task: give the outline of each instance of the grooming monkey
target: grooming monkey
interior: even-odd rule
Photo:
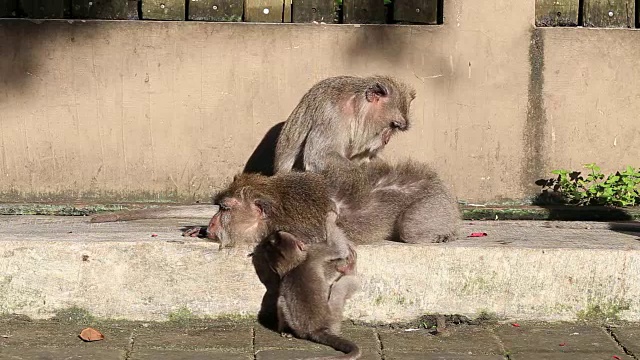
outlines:
[[[323,225],[326,213],[334,208],[339,215],[337,224],[356,245],[386,240],[414,243],[445,242],[455,240],[458,230],[460,215],[455,198],[432,169],[427,165],[411,161],[404,161],[392,165],[382,161],[376,161],[357,165],[350,162],[331,162],[322,173],[302,172],[287,172],[268,177],[256,174],[238,174],[229,186],[215,198],[222,210],[212,218],[206,232],[209,239],[220,241],[224,247],[240,242],[257,243],[275,231],[283,231],[293,234],[306,243],[323,242],[326,236]],[[185,236],[195,236],[204,231],[194,228],[184,233]]]
[[[375,158],[396,132],[408,130],[410,124],[409,113],[410,105],[415,97],[415,90],[408,85],[388,76],[357,77],[353,76],[338,76],[325,79],[314,85],[302,98],[285,123],[278,138],[275,153],[274,173],[285,172],[295,169],[318,172],[324,169],[328,160],[342,161],[365,162]],[[178,211],[163,209],[146,209],[93,215],[89,220],[93,223],[159,218],[180,217],[176,214],[188,214],[190,207],[184,206]],[[211,213],[215,213],[217,209],[211,209]]]
[[[393,134],[399,131],[406,131],[410,125],[409,112],[411,102],[415,99],[416,92],[411,86],[388,76],[357,77],[353,76],[338,76],[325,79],[312,86],[294,109],[284,124],[276,145],[274,173],[296,170],[318,172],[324,169],[328,159],[345,161],[364,162],[374,159],[377,155],[388,143]]]
[[[352,245],[335,223],[337,215],[331,211],[326,218],[327,242],[321,243],[306,244],[290,233],[284,232],[276,232],[259,244],[254,253],[254,266],[257,262],[256,271],[261,276],[260,270],[267,270],[280,281],[277,300],[278,331],[285,336],[289,330],[297,337],[330,346],[347,355],[327,359],[356,359],[360,357],[360,350],[356,344],[339,336],[345,302],[359,289],[360,285],[355,273],[357,255]]]

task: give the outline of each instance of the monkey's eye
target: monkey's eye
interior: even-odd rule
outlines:
[[[225,203],[221,203],[217,205],[219,206],[221,210],[226,211],[230,210],[231,208],[227,205]]]

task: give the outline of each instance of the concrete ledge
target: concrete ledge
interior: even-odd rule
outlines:
[[[486,221],[463,224],[462,236],[475,232],[486,232],[489,236],[480,238],[461,238],[454,243],[431,245],[411,245],[388,243],[359,247],[359,271],[363,281],[363,291],[347,304],[346,317],[357,320],[383,322],[406,320],[427,313],[455,313],[474,317],[483,312],[523,320],[574,320],[581,317],[605,316],[635,321],[640,320],[640,232],[636,224],[619,224],[571,222]],[[24,314],[34,318],[48,318],[61,309],[78,306],[99,317],[138,320],[163,320],[171,313],[186,307],[196,315],[252,315],[257,312],[264,289],[257,279],[247,255],[251,249],[218,250],[217,244],[200,240],[185,239],[179,235],[182,226],[206,223],[206,219],[176,219],[90,224],[85,217],[4,216],[0,218],[0,312]]]

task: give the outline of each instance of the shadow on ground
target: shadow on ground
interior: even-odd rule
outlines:
[[[608,222],[610,230],[616,232],[639,237],[636,239],[640,241],[640,222],[636,220],[640,219],[640,210],[633,208],[623,208],[607,206],[583,206],[571,205],[564,203],[558,196],[548,192],[543,192],[534,198],[533,204],[544,209],[548,212],[547,216],[547,220],[562,221],[587,221]],[[544,181],[544,178],[536,182],[538,184]]]

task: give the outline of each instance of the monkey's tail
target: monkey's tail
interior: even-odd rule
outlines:
[[[218,212],[219,207],[215,205],[185,205],[181,206],[170,206],[144,209],[128,210],[93,215],[88,222],[95,223],[126,221],[148,219],[183,218],[210,218]]]
[[[337,350],[345,353],[344,355],[331,357],[312,358],[306,360],[353,360],[358,359],[361,355],[361,350],[355,343],[340,336],[329,333],[325,328],[321,330],[312,332],[308,335],[309,340],[325,345],[329,346]]]

